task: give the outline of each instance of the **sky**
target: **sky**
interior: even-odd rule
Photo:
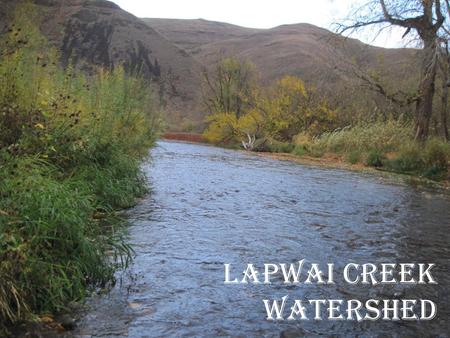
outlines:
[[[155,1],[147,0],[111,0],[122,8],[138,17],[161,18],[194,19],[202,18],[208,20],[226,22],[246,27],[259,28],[271,28],[282,24],[309,23],[331,30],[336,28],[332,25],[346,17],[350,10],[352,3],[356,0],[220,0],[159,0]],[[368,32],[361,32],[351,36],[370,44],[382,47],[402,47],[401,36],[403,31],[397,30],[385,32],[375,38],[375,34]]]

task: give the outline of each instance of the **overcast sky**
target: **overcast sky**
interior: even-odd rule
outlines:
[[[209,20],[226,22],[242,26],[256,28],[269,28],[284,24],[301,23],[310,23],[327,29],[334,30],[332,24],[339,21],[346,16],[352,3],[359,0],[221,0],[160,0],[156,1],[142,0],[112,0],[123,9],[139,17],[193,19],[201,18]],[[380,35],[374,40],[374,34],[362,33],[352,36],[367,43],[384,47],[401,47],[401,31],[394,31]]]

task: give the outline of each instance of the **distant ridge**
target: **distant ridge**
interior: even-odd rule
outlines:
[[[350,63],[365,69],[376,69],[387,76],[397,80],[405,77],[416,64],[418,51],[413,49],[388,49],[371,46],[354,39],[347,39],[320,27],[305,23],[283,25],[268,29],[247,28],[220,22],[209,21],[201,19],[194,20],[172,19],[142,19],[149,25],[177,45],[185,49],[203,65],[210,68],[216,62],[220,55],[229,56],[233,55],[243,59],[248,59],[256,65],[264,82],[268,83],[287,74],[295,75],[316,86],[333,90],[334,86],[342,81],[349,80],[346,69]]]

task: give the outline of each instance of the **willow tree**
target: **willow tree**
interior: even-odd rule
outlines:
[[[203,69],[203,81],[202,85],[203,103],[207,109],[209,114],[222,113],[233,113],[238,118],[244,114],[254,106],[256,81],[256,76],[253,64],[247,61],[242,61],[233,57],[220,59],[214,68],[210,71]]]
[[[369,0],[352,12],[348,21],[340,26],[340,33],[363,28],[369,26],[375,26],[379,32],[391,26],[401,27],[405,29],[403,36],[412,35],[418,39],[422,48],[422,60],[420,70],[420,79],[418,87],[418,94],[416,99],[415,124],[415,138],[422,141],[428,137],[429,127],[433,109],[433,100],[435,95],[436,79],[438,68],[438,54],[441,47],[441,34],[447,14],[445,9],[449,7],[449,0]]]
[[[216,143],[233,143],[238,142],[243,144],[244,148],[251,148],[255,141],[260,128],[260,116],[255,109],[258,89],[256,72],[254,66],[248,61],[240,60],[235,57],[229,57],[218,60],[216,65],[211,69],[203,69],[202,95],[203,103],[208,113],[206,120],[208,126],[203,135],[210,141]]]

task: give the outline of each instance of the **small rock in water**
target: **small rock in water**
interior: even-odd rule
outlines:
[[[290,330],[286,330],[281,332],[280,334],[280,338],[297,338],[306,337],[306,332],[300,329],[292,330],[292,329]]]
[[[58,320],[63,328],[66,330],[71,330],[75,329],[76,325],[76,322],[74,318],[69,315],[65,314],[58,318]]]
[[[129,307],[133,309],[137,309],[141,307],[142,305],[141,303],[135,302],[128,302]]]

